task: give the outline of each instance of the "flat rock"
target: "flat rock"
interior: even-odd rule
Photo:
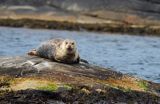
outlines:
[[[17,103],[32,103],[36,104],[41,103],[45,103],[49,104],[53,103],[90,103],[88,102],[95,103],[135,103],[139,102],[146,103],[160,103],[160,84],[158,84],[141,79],[131,76],[116,72],[110,69],[103,68],[96,66],[88,64],[83,63],[77,64],[72,64],[72,65],[53,62],[49,60],[37,57],[27,56],[18,56],[16,57],[0,57],[0,94],[1,92],[0,100],[3,104],[7,104],[12,102]]]

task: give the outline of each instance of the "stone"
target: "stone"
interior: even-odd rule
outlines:
[[[106,103],[110,103],[114,101],[114,103],[122,102],[129,103],[129,102],[136,103],[137,101],[143,103],[160,103],[160,94],[159,90],[160,88],[160,84],[158,84],[135,77],[117,72],[110,69],[104,68],[97,66],[89,64],[82,63],[78,64],[64,64],[50,61],[50,60],[33,56],[17,56],[15,57],[0,57],[0,100],[3,104],[7,104],[12,102],[17,103],[32,103],[36,104],[41,103],[99,103],[101,102]]]

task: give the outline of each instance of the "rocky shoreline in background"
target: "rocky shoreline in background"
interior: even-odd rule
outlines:
[[[42,103],[51,104],[57,104],[62,103],[60,104],[71,103],[85,103],[102,104],[100,103],[107,104],[120,104],[118,103],[131,104],[139,103],[146,104],[156,104],[160,103],[160,84],[158,84],[144,80],[120,73],[113,71],[110,69],[103,68],[96,66],[82,63],[78,64],[70,65],[59,63],[49,61],[49,60],[37,57],[25,56],[18,56],[16,57],[1,57],[0,60],[0,100],[1,104],[19,103],[32,104],[44,104]]]
[[[160,27],[158,26],[154,26],[136,25],[132,25],[120,23],[112,22],[114,23],[80,23],[64,21],[49,21],[45,20],[31,19],[0,19],[0,26],[17,27],[22,27],[36,29],[50,29],[67,30],[85,31],[103,32],[118,33],[124,34],[137,35],[145,36],[143,35],[152,36],[159,36],[160,34]]]
[[[66,0],[33,0],[29,1],[23,0],[2,0],[0,3],[0,26],[24,27],[33,28],[57,29],[74,30],[81,30],[106,32],[121,33],[127,33],[137,35],[154,35],[159,36],[160,32],[160,12],[159,14],[160,2],[157,0],[133,0],[135,1],[125,0],[122,2],[119,0],[113,0],[115,1],[107,0],[100,1],[94,0]]]

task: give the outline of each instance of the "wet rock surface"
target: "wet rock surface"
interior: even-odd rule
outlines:
[[[118,103],[152,103],[156,104],[160,103],[160,91],[159,93],[160,85],[155,83],[154,83],[127,75],[110,70],[112,69],[107,69],[92,65],[83,63],[70,65],[66,64],[58,63],[49,61],[49,60],[37,57],[25,56],[19,56],[17,57],[0,57],[0,102],[3,104],[13,103],[40,104],[46,103],[49,104],[56,103],[54,104],[63,103],[109,103],[113,104]]]

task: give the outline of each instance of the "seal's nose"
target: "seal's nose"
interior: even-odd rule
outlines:
[[[70,51],[72,51],[72,48],[69,44],[67,49]]]

